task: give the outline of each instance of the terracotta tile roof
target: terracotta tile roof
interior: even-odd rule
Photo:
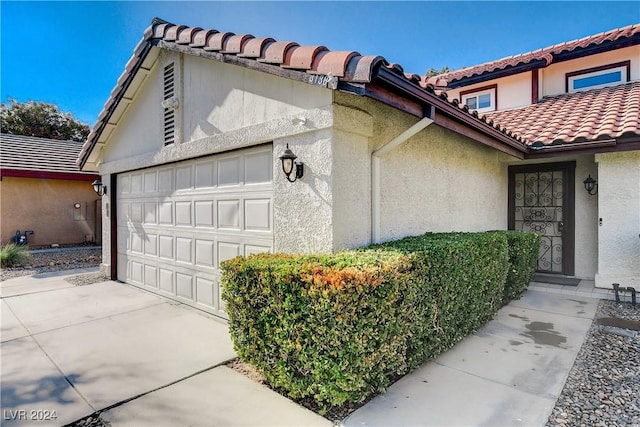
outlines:
[[[76,173],[91,175],[91,173],[81,171],[75,162],[82,146],[81,142],[58,140],[2,133],[0,137],[0,169],[6,169],[30,171]]]
[[[249,34],[237,34],[210,29],[195,28],[174,24],[155,18],[145,32],[142,41],[138,44],[103,109],[78,158],[78,163],[83,167],[117,105],[127,90],[136,72],[153,46],[202,56],[313,84],[313,75],[332,76],[325,86],[335,90],[342,83],[366,84],[383,76],[394,81],[391,85],[396,92],[411,92],[411,96],[426,98],[434,105],[446,109],[448,113],[489,135],[519,150],[524,150],[523,142],[514,134],[497,126],[492,126],[465,107],[448,101],[446,93],[440,93],[419,74],[405,73],[401,65],[390,63],[382,56],[364,56],[354,51],[331,51],[323,46],[301,46],[296,42],[279,41],[269,38],[257,38]]]
[[[604,140],[629,136],[640,136],[640,81],[615,86],[542,98],[541,102],[526,107],[487,114],[487,118],[523,136],[527,144],[533,146],[576,143],[588,141]]]
[[[533,69],[547,66],[557,59],[559,55],[571,52],[576,53],[591,47],[603,47],[609,44],[626,42],[630,45],[640,44],[640,24],[634,24],[625,27],[619,28],[598,34],[567,42],[530,52],[504,58],[497,60],[435,76],[428,79],[429,83],[439,86],[452,86],[453,83],[476,76],[490,75],[500,71],[519,66],[531,65]]]

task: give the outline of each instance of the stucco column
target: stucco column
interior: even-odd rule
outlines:
[[[598,164],[598,209],[600,224],[598,228],[598,272],[596,276],[596,287],[611,288],[612,283],[618,283],[623,287],[633,286],[640,291],[640,152],[636,151],[626,152],[598,154],[595,159]]]
[[[273,143],[274,197],[274,252],[299,253],[330,253],[333,247],[332,214],[333,199],[332,192],[332,130],[328,128],[297,135],[275,139]],[[298,157],[297,161],[304,163],[304,177],[294,182],[289,182],[284,175],[279,157],[284,151],[287,145]]]
[[[111,257],[111,207],[112,199],[115,200],[115,189],[110,187],[111,175],[107,174],[101,176],[102,183],[107,186],[107,193],[102,196],[102,201],[101,205],[102,213],[102,262],[100,266],[100,272],[108,276],[110,275],[112,262]]]

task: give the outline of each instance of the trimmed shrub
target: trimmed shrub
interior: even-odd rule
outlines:
[[[390,374],[406,372],[406,325],[413,316],[411,278],[411,264],[407,257],[381,250],[321,256],[300,256],[263,254],[226,261],[222,266],[223,296],[229,318],[230,332],[238,355],[261,371],[273,387],[281,388],[292,398],[311,397],[321,403],[333,405],[361,401],[369,395],[385,388]]]
[[[243,360],[259,369],[273,387],[281,389],[291,398],[313,398],[322,407],[362,401],[372,394],[386,390],[392,376],[403,374],[445,350],[482,325],[494,315],[501,302],[508,266],[507,237],[496,233],[455,234],[429,234],[333,255],[299,255],[265,254],[234,258],[222,264],[223,295],[235,350]]]
[[[17,245],[13,243],[10,243],[0,248],[0,267],[5,268],[20,266],[22,266],[28,263],[29,259],[28,247],[23,245]]]
[[[452,347],[456,343],[491,319],[501,304],[508,267],[507,242],[504,236],[481,233],[428,233],[421,236],[410,237],[380,245],[382,247],[397,250],[411,257],[414,267],[414,281],[417,286],[418,297],[416,304],[421,320],[412,322],[408,346],[409,350],[408,363],[412,369]]]
[[[539,234],[532,232],[526,232],[510,230],[508,231],[497,231],[493,232],[504,235],[507,239],[509,248],[509,261],[510,265],[505,286],[503,298],[503,303],[507,303],[512,300],[521,296],[533,277],[539,253],[541,238]]]

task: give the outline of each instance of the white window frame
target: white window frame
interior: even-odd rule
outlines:
[[[496,94],[497,88],[493,87],[491,88],[472,92],[461,95],[461,101],[462,105],[466,105],[467,99],[476,97],[478,99],[481,95],[490,94],[490,104],[488,107],[472,109],[469,110],[474,110],[478,112],[487,112],[496,110]],[[475,104],[478,105],[478,102]]]
[[[568,77],[568,92],[571,93],[583,91],[612,86],[627,82],[627,65],[621,65],[623,66],[614,67],[596,71],[579,74]],[[582,79],[616,72],[619,71],[621,76],[619,81],[606,83],[597,85],[593,85],[577,89],[573,89],[574,81]]]

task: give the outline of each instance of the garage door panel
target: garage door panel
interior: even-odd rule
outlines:
[[[162,225],[173,225],[173,202],[160,202],[158,208],[158,216],[159,218],[158,223]]]
[[[155,193],[157,190],[157,171],[153,171],[149,172],[144,173],[144,193],[147,194]]]
[[[210,160],[212,161],[200,162],[195,165],[195,177],[196,175],[195,186],[197,188],[207,188],[216,186],[217,181],[216,173],[215,160]]]
[[[188,300],[193,302],[193,275],[181,273],[176,273],[176,294],[177,296]]]
[[[158,253],[158,240],[157,235],[153,234],[148,234],[145,241],[144,242],[144,254],[147,256],[151,256],[156,257]]]
[[[157,223],[157,201],[153,201],[149,202],[144,202],[144,223],[153,225]]]
[[[217,224],[219,229],[233,229],[240,230],[240,200],[217,200]]]
[[[200,159],[155,167],[118,176],[118,217],[118,275],[119,279],[224,317],[224,303],[221,299],[219,263],[237,256],[272,251],[273,246],[272,149],[264,146]]]
[[[157,280],[158,268],[153,265],[145,265],[144,268],[144,284],[147,286],[155,288],[157,287]]]
[[[239,185],[241,181],[241,177],[243,171],[241,167],[242,165],[240,157],[231,157],[227,158],[221,159],[218,162],[218,185],[222,186]]]
[[[215,266],[214,254],[215,242],[214,240],[197,239],[195,244],[196,248],[196,254],[195,261],[198,266],[212,268]]]
[[[214,227],[214,202],[209,200],[207,201],[195,201],[195,223],[196,227]]]
[[[159,268],[159,290],[172,295],[175,295],[174,276],[174,271],[162,268]]]
[[[174,240],[173,236],[169,235],[159,235],[158,239],[159,241],[159,257],[168,260],[174,260]]]
[[[244,180],[245,184],[271,182],[272,178],[272,155],[270,151],[265,151],[247,155],[245,157],[245,165],[244,169],[245,173]]]
[[[210,307],[215,307],[215,294],[214,290],[215,286],[215,282],[211,280],[201,277],[196,277],[196,302],[204,305]]]
[[[192,179],[193,171],[193,165],[186,165],[182,166],[175,167],[175,189],[178,191],[183,190],[187,190],[192,189],[193,185]]]
[[[158,191],[161,193],[169,193],[173,191],[173,169],[168,169],[164,169],[158,170]]]
[[[175,242],[176,240],[176,261],[182,263],[193,264],[192,249],[192,238],[176,237]]]
[[[130,180],[130,176],[128,175],[119,175],[117,180],[117,184],[118,194],[123,195],[129,194],[130,192],[130,185],[129,187]]]
[[[262,199],[254,199],[244,200],[244,209],[245,229],[248,231],[271,231],[271,199],[267,198]]]
[[[192,226],[192,219],[191,215],[192,211],[192,201],[180,201],[175,203],[175,226]]]
[[[130,179],[130,183],[131,187],[130,190],[131,194],[139,194],[143,192],[143,174],[141,173],[136,173],[131,175]]]
[[[137,284],[143,284],[143,272],[144,264],[137,260],[133,259],[129,261],[129,272],[131,281]]]
[[[226,242],[222,241],[218,243],[218,268],[220,267],[220,263],[233,258],[240,255],[240,244],[236,243]]]

